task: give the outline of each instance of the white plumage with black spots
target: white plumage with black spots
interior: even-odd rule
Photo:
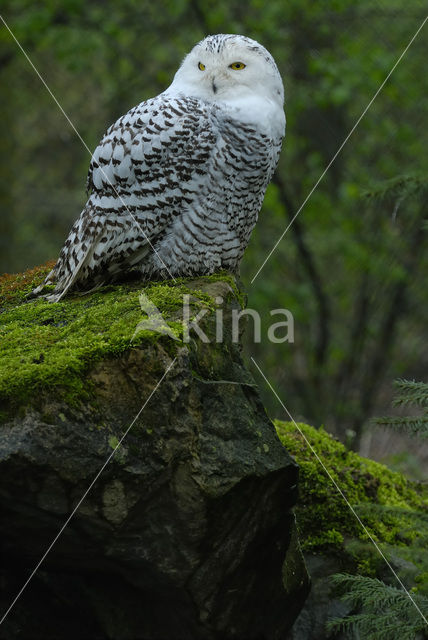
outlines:
[[[221,269],[237,272],[261,206],[266,188],[276,167],[285,130],[282,81],[273,58],[263,46],[245,36],[221,34],[204,38],[185,58],[168,89],[158,96],[137,105],[110,127],[93,154],[87,181],[89,198],[80,216],[73,226],[56,263],[44,284],[55,283],[55,292],[48,298],[56,302],[69,291],[91,289],[113,280],[131,270],[138,270],[144,279],[208,274]]]

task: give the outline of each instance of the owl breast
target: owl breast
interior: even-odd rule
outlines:
[[[108,231],[100,240],[100,248],[86,265],[88,278],[92,277],[91,271],[102,262],[110,274],[122,270],[124,265],[138,268],[144,277],[155,278],[210,273],[218,269],[237,270],[259,212],[267,185],[277,164],[282,136],[273,137],[268,125],[258,124],[254,115],[243,118],[243,109],[237,106],[218,105],[191,97],[162,95],[141,104],[110,128],[94,155],[91,165],[88,183],[93,192],[89,201],[94,213],[89,224],[99,219]],[[91,236],[97,229],[90,229]]]
[[[162,95],[142,103],[123,116],[109,129],[94,153],[89,171],[87,184],[90,196],[80,216],[73,226],[53,270],[45,282],[56,282],[55,292],[49,299],[58,300],[70,289],[86,290],[121,277],[128,270],[138,270],[144,279],[209,274],[220,269],[236,272],[256,221],[266,189],[278,161],[282,138],[253,120],[242,118],[239,109],[213,104],[193,97]]]
[[[204,158],[197,158],[199,146],[183,163],[181,170],[185,176],[190,166],[197,171],[187,186],[187,198],[182,200],[168,231],[156,244],[156,251],[142,268],[144,274],[154,276],[165,275],[165,265],[172,274],[211,273],[218,269],[237,270],[257,219],[266,188],[276,167],[281,146],[282,135],[272,138],[268,127],[258,127],[256,123],[238,121],[239,111],[235,109],[227,109],[195,99],[183,98],[175,101],[175,105],[181,113],[201,114],[192,125],[204,131],[195,131],[202,141],[205,134]]]

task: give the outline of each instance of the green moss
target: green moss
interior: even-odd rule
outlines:
[[[25,296],[29,294],[34,288],[40,284],[55,264],[54,260],[45,264],[26,271],[19,274],[4,274],[0,276],[0,310],[19,303],[25,300]]]
[[[293,423],[278,422],[275,427],[282,442],[300,466],[300,496],[296,512],[303,549],[314,553],[334,550],[343,551],[345,545],[349,554],[361,564],[360,569],[373,568],[374,556],[380,557],[371,543],[365,545],[367,553],[361,553],[361,549],[369,539],[363,528],[318,461],[305,439],[310,443],[349,502],[357,512],[372,537],[379,543],[405,547],[428,535],[428,525],[415,528],[414,519],[408,512],[415,511],[428,512],[428,493],[427,488],[406,479],[403,475],[392,471],[383,465],[362,457],[347,449],[322,428],[318,430],[305,424],[299,424],[300,432]],[[347,543],[351,540],[361,543],[353,546]],[[380,507],[370,509],[373,504]]]
[[[131,348],[138,348],[142,343],[162,341],[173,354],[180,343],[157,332],[144,329],[134,334],[138,323],[146,317],[139,304],[139,295],[143,292],[159,310],[172,333],[178,338],[182,337],[183,327],[181,320],[184,294],[188,294],[195,314],[201,307],[215,308],[214,298],[201,290],[212,282],[227,281],[233,289],[237,291],[233,277],[223,274],[199,278],[195,281],[183,279],[176,281],[151,282],[143,286],[135,283],[101,288],[92,294],[69,296],[57,303],[50,303],[41,298],[25,302],[25,296],[36,286],[40,284],[52,265],[46,265],[17,276],[3,276],[0,281],[0,400],[20,404],[48,389],[56,388],[70,403],[88,393],[88,383],[83,376],[92,363],[107,357],[114,357]]]

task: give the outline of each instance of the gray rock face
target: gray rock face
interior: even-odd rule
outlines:
[[[242,362],[237,344],[205,345],[196,339],[172,352],[166,337],[93,364],[86,376],[95,384],[91,397],[76,404],[68,404],[50,392],[17,412],[0,429],[0,527],[2,554],[2,611],[7,608],[171,363],[176,358],[163,383],[159,386],[0,629],[1,639],[182,640],[271,640],[283,638],[297,616],[308,591],[308,578],[295,536],[292,507],[296,500],[297,466],[280,443],[260,401],[254,382]],[[225,304],[226,310],[237,304],[234,300]],[[216,293],[226,293],[217,282]]]
[[[350,640],[349,632],[328,632],[325,625],[330,618],[343,617],[350,614],[352,610],[352,606],[340,600],[330,580],[330,576],[343,570],[340,561],[334,557],[305,554],[305,562],[311,576],[311,591],[289,634],[286,636],[286,640],[326,640],[334,638],[334,640]]]

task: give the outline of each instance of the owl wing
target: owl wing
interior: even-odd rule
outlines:
[[[209,108],[197,99],[172,97],[162,94],[157,97],[142,103],[123,116],[109,128],[93,155],[88,173],[87,186],[90,191],[108,193],[112,190],[120,194],[123,190],[126,194],[133,186],[145,184],[142,194],[138,190],[137,195],[161,195],[166,188],[174,188],[171,178],[175,175],[180,175],[187,183],[196,174],[204,175],[203,165],[208,159],[216,138]]]
[[[59,300],[71,287],[80,286],[87,288],[101,285],[106,278],[140,263],[153,247],[154,243],[166,232],[173,218],[181,213],[183,206],[189,205],[203,182],[212,156],[217,136],[208,107],[196,99],[171,97],[162,95],[142,103],[123,116],[110,127],[93,154],[86,183],[90,195],[84,210],[72,229],[52,273],[57,285],[53,299]]]

